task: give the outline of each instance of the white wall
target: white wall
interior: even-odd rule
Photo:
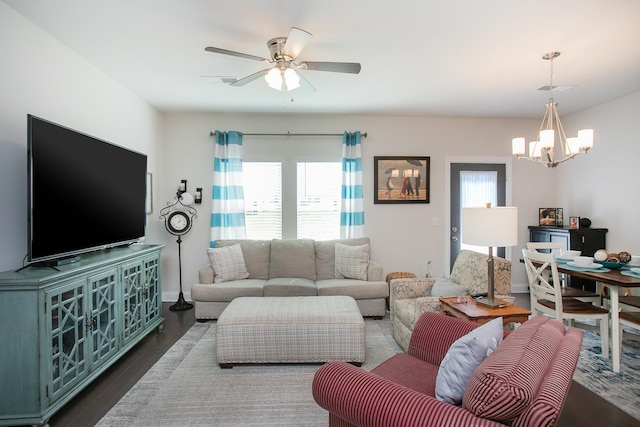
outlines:
[[[27,114],[33,114],[119,145],[147,154],[149,171],[157,171],[160,117],[154,109],[90,64],[17,13],[4,3],[0,2],[0,101],[0,168],[2,175],[0,182],[0,216],[3,220],[2,232],[0,240],[0,270],[10,270],[21,266],[27,251]],[[70,209],[74,207],[51,207]],[[149,240],[154,237],[148,232]]]
[[[565,207],[565,215],[587,217],[592,220],[592,227],[608,228],[607,239],[607,249],[612,252],[627,251],[633,254],[640,254],[640,190],[638,186],[640,179],[640,115],[640,93],[636,93],[596,107],[569,117],[563,122],[575,129],[594,128],[594,147],[585,155],[580,156],[558,168],[558,207]]]

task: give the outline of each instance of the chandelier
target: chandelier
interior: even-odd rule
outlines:
[[[550,95],[549,101],[545,106],[545,112],[539,132],[537,140],[529,142],[527,154],[525,150],[525,138],[520,137],[512,139],[512,153],[518,157],[540,163],[549,168],[553,168],[579,154],[587,153],[589,149],[593,147],[593,129],[586,129],[578,131],[578,136],[567,138],[559,118],[557,108],[558,104],[553,100],[553,60],[561,54],[555,51],[543,55],[542,59],[550,61],[550,82],[548,88]],[[556,147],[556,135],[559,143]]]

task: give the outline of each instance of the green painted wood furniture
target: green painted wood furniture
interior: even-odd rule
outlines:
[[[45,425],[51,416],[153,329],[162,329],[161,304],[162,298],[160,256],[162,245],[143,245],[103,250],[83,255],[81,261],[54,269],[46,267],[29,267],[18,272],[12,271],[0,273],[0,335],[2,342],[0,355],[0,425]]]

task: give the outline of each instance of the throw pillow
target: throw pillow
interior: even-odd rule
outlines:
[[[369,261],[369,244],[353,246],[337,243],[335,245],[335,278],[341,279],[344,278],[362,280],[367,280],[367,272]]]
[[[451,297],[459,295],[467,295],[468,293],[467,288],[461,285],[451,282],[450,279],[444,276],[437,279],[433,286],[431,290],[431,296],[446,297]]]
[[[210,248],[207,250],[212,267],[214,271],[214,283],[217,283],[248,278],[249,274],[246,268],[244,257],[239,243],[234,245],[218,248]]]
[[[502,341],[503,331],[503,317],[498,317],[472,331],[454,342],[441,362],[436,379],[435,395],[437,399],[452,404],[461,404],[467,383],[476,369],[488,355],[492,353]]]

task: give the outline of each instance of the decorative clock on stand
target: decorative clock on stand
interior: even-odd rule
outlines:
[[[178,190],[176,196],[172,202],[168,202],[166,207],[161,210],[160,217],[163,221],[168,232],[173,235],[177,236],[179,269],[179,284],[180,288],[179,297],[176,303],[170,306],[170,310],[175,311],[190,310],[194,305],[185,301],[182,288],[181,251],[182,236],[189,232],[193,223],[193,219],[197,217],[197,210],[190,206],[194,201],[194,197],[190,193],[186,192],[186,180],[182,180]]]

